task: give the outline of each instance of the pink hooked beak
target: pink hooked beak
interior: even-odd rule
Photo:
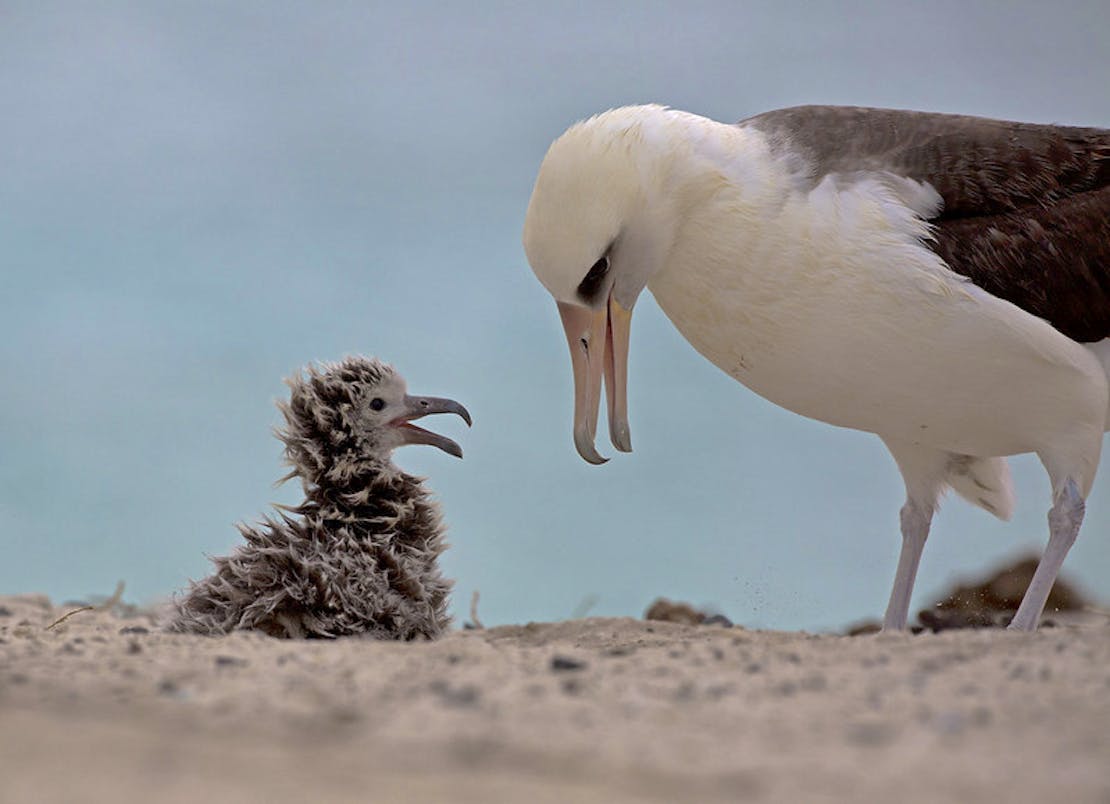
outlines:
[[[610,438],[617,451],[632,452],[627,413],[627,368],[631,313],[610,295],[607,304],[596,310],[565,302],[557,303],[570,350],[574,380],[574,440],[578,453],[590,464],[601,464],[607,460],[596,451],[595,442],[603,376],[606,392]]]

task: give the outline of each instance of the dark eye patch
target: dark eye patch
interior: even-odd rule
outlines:
[[[610,268],[610,261],[607,254],[596,261],[577,288],[577,294],[584,301],[590,302],[595,300],[601,289]]]
[[[370,408],[375,411],[380,411],[385,407],[385,403],[383,399],[379,397],[374,397],[369,404]]]

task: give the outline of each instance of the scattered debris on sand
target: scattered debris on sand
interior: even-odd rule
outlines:
[[[958,584],[948,593],[931,606],[918,612],[918,620],[924,628],[934,632],[956,628],[1006,627],[1016,612],[1038,564],[1038,557],[1030,555],[1023,557],[975,582]],[[1072,583],[1061,576],[1056,581],[1047,600],[1044,625],[1051,625],[1051,614],[1081,612],[1091,603]]]
[[[666,598],[660,597],[651,604],[645,613],[644,619],[677,623],[691,625],[718,625],[726,627],[733,627],[733,622],[723,614],[701,611],[686,603],[672,601]]]

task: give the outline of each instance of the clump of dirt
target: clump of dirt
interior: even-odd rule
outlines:
[[[692,625],[720,625],[726,627],[733,627],[732,621],[722,614],[703,611],[683,602],[676,602],[660,596],[651,604],[645,613],[644,620],[664,621]]]

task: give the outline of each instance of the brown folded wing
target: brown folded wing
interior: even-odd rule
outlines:
[[[1088,342],[1110,337],[1110,130],[1012,122],[966,116],[852,107],[804,106],[770,112],[741,122],[770,136],[774,147],[802,158],[814,182],[831,173],[885,172],[929,183],[943,197],[943,209],[930,221],[936,226],[933,247],[952,269],[988,291],[1042,318],[1073,339]]]

